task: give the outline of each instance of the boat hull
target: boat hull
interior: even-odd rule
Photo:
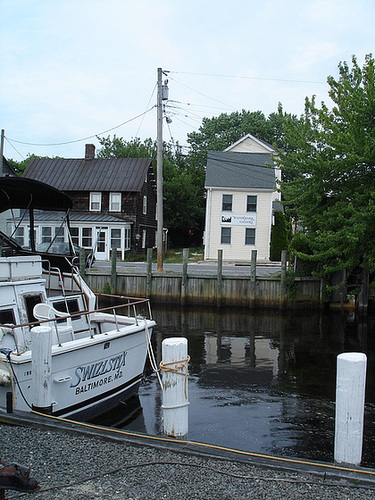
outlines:
[[[142,326],[136,326],[125,334],[120,330],[95,336],[95,338],[68,342],[60,346],[53,346],[52,351],[51,411],[52,415],[80,420],[85,420],[109,409],[121,401],[125,401],[137,392],[142,378],[147,354],[146,334],[150,339],[154,324],[153,320],[148,320],[148,334]],[[41,389],[33,384],[32,367],[32,351],[21,355],[11,355],[13,373],[14,407],[19,410],[30,411],[33,406],[36,391]],[[0,406],[6,408],[7,393],[12,391],[12,386],[0,387]],[[34,408],[35,410],[44,411],[49,409]]]

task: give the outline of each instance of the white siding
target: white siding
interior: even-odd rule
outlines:
[[[206,259],[217,259],[219,249],[223,249],[223,256],[224,260],[250,260],[252,250],[257,250],[257,258],[260,260],[269,260],[269,252],[272,210],[272,203],[275,193],[274,191],[246,191],[222,189],[210,189],[207,198],[205,256]],[[256,231],[255,245],[245,245],[245,232],[247,226],[243,226],[229,225],[221,223],[221,216],[230,214],[239,215],[256,215],[256,226],[248,226],[249,227],[255,227]],[[233,199],[232,212],[222,212],[222,194],[233,194]],[[246,212],[247,195],[257,195],[257,213]],[[231,244],[221,244],[221,227],[231,227]]]

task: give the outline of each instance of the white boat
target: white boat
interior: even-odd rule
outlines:
[[[88,286],[66,256],[61,258],[60,268],[55,256],[52,267],[46,256],[36,255],[35,251],[22,249],[4,234],[0,235],[0,411],[29,411],[33,409],[54,415],[78,419],[87,419],[124,401],[137,392],[144,372],[148,346],[155,323],[152,319],[149,301],[144,299],[121,297],[121,303],[116,302],[113,296],[108,297],[112,304],[102,309],[98,309],[98,297]],[[38,367],[37,338],[42,330],[52,344],[50,367]],[[6,179],[0,179],[0,211],[4,211],[3,201],[12,194],[12,209],[16,208],[16,180],[7,183],[13,188],[4,196],[7,184]],[[40,183],[37,194],[53,201],[54,189]],[[23,201],[20,208],[40,208],[34,196],[33,202]],[[60,193],[59,203],[55,197],[52,210],[56,210],[66,196]],[[41,373],[47,378],[41,381]],[[22,182],[22,189],[25,190],[26,184]]]

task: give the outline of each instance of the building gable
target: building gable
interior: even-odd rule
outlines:
[[[258,139],[251,134],[247,134],[233,144],[228,147],[223,151],[228,152],[232,152],[255,153],[266,153],[271,154],[275,152],[272,146],[264,141]]]

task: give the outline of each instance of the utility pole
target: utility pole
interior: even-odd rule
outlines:
[[[3,163],[4,147],[4,143],[5,131],[3,128],[1,131],[1,142],[0,159],[0,177],[4,176],[3,175]]]
[[[162,68],[158,68],[157,73],[157,271],[163,271],[163,150],[162,152],[163,144],[163,114],[162,103],[163,99],[162,90]]]

